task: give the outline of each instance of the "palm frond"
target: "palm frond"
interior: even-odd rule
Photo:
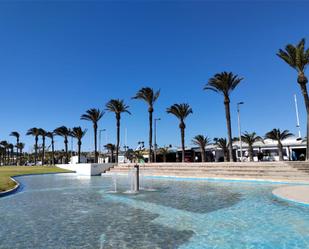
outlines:
[[[295,69],[299,73],[304,73],[304,71],[306,67],[309,63],[309,49],[305,50],[305,39],[301,39],[299,43],[295,45],[290,44],[286,45],[285,50],[279,49],[277,56],[283,60],[290,66]]]
[[[202,148],[204,148],[210,143],[210,139],[206,136],[200,135],[196,135],[192,140],[192,142],[193,144]]]
[[[81,140],[83,138],[87,131],[87,129],[84,129],[84,130],[80,127],[73,127],[71,131],[71,136],[79,140]]]
[[[16,131],[14,131],[10,133],[10,136],[13,136],[17,138],[18,140],[20,136],[20,134]]]
[[[93,109],[88,109],[85,114],[81,115],[81,120],[93,121],[91,122],[96,123],[103,117],[104,114],[104,111],[102,111],[99,109],[91,108]]]
[[[160,94],[160,90],[159,90],[155,92],[154,91],[152,88],[148,87],[143,87],[145,88],[141,88],[132,99],[138,99],[143,100],[151,107],[153,107],[154,104],[158,98]]]
[[[106,110],[108,110],[110,112],[114,112],[116,114],[120,114],[124,112],[130,114],[131,114],[129,110],[129,106],[124,103],[124,100],[116,99],[111,99],[106,105]]]
[[[223,94],[227,98],[230,94],[238,85],[243,79],[243,78],[238,76],[237,74],[235,75],[231,72],[222,72],[216,74],[211,78],[209,79],[208,83],[204,86],[204,90],[209,90],[217,92]]]
[[[179,120],[184,121],[189,115],[193,113],[193,111],[189,104],[185,103],[180,103],[182,104],[175,104],[166,109],[167,113],[172,114],[178,118]]]

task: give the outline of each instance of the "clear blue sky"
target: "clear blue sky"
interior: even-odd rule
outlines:
[[[112,98],[123,98],[131,108],[132,116],[124,115],[122,121],[122,135],[126,126],[128,133],[128,145],[135,147],[138,140],[148,140],[148,115],[146,105],[142,102],[130,99],[140,87],[148,86],[161,90],[161,95],[155,107],[155,116],[162,118],[158,127],[158,145],[169,144],[180,145],[178,122],[174,117],[166,114],[165,109],[173,103],[187,102],[192,106],[194,114],[187,119],[186,139],[188,146],[192,137],[197,134],[204,134],[212,138],[226,136],[226,127],[222,96],[201,90],[208,79],[216,73],[225,70],[234,72],[246,78],[231,96],[231,104],[233,135],[237,136],[236,102],[241,101],[246,102],[242,109],[242,130],[255,131],[261,135],[273,128],[288,129],[296,134],[293,94],[297,93],[299,100],[301,122],[303,135],[305,131],[305,111],[303,107],[303,100],[296,82],[296,73],[279,59],[276,55],[277,50],[290,42],[295,43],[305,36],[309,40],[309,3],[292,1],[267,3],[266,1],[251,2],[144,2],[140,1],[128,2],[90,2],[58,1],[52,2],[0,1],[0,59],[1,115],[0,139],[15,142],[13,138],[8,136],[11,131],[16,130],[22,134],[21,141],[26,142],[26,151],[33,145],[33,138],[25,136],[27,129],[33,127],[41,127],[49,131],[61,125],[71,127],[80,125],[89,129],[84,141],[83,150],[92,150],[93,132],[90,122],[80,120],[80,116],[86,109],[94,107],[105,108],[105,103]],[[99,125],[107,129],[109,141],[115,142],[115,120],[113,114],[106,113]],[[56,148],[62,148],[62,138],[56,138]]]

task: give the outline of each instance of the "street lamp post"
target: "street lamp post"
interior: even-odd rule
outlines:
[[[295,93],[294,96],[295,105],[296,117],[296,122],[297,120],[296,126],[298,129],[298,136],[297,140],[302,140],[301,135],[300,122],[299,117],[299,113],[298,108],[297,97]]]
[[[162,120],[159,118],[155,118],[154,121],[154,162],[156,162],[156,158],[157,142],[157,138],[156,140],[157,134],[157,121],[158,121]]]
[[[242,163],[243,160],[242,144],[241,132],[241,128],[240,115],[240,105],[244,104],[244,102],[238,102],[237,105],[238,122],[238,124],[239,137],[240,147],[240,159]]]

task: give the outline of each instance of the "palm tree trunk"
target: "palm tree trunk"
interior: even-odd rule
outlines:
[[[18,148],[16,146],[16,151],[15,156],[16,154],[16,159],[14,159],[14,147],[13,150],[13,156],[12,161],[13,159],[13,164],[17,166],[18,162],[17,164],[18,159],[17,156],[18,152]]]
[[[225,104],[226,120],[228,134],[229,152],[229,158],[230,162],[233,162],[233,153],[232,136],[231,122],[230,109],[230,101],[228,97],[225,97],[224,106]]]
[[[20,162],[22,162],[23,156],[23,152],[21,147],[20,149]]]
[[[94,140],[95,154],[95,163],[98,163],[98,159],[97,144],[97,124],[95,124],[93,125],[94,129]]]
[[[166,163],[166,154],[164,152],[163,157],[163,162]]]
[[[202,162],[205,162],[206,161],[205,156],[206,152],[205,154],[205,149],[203,148],[201,148],[201,156]]]
[[[55,165],[55,161],[54,152],[54,141],[52,137],[52,165]]]
[[[38,145],[37,147],[38,143],[38,138],[36,135],[35,140],[35,165],[37,165],[37,149]]]
[[[279,159],[279,161],[283,161],[284,160],[283,157],[283,148],[281,142],[279,142],[278,145]]]
[[[82,144],[80,140],[78,142],[78,163],[80,163],[81,153],[81,144]]]
[[[42,165],[46,164],[45,163],[45,136],[42,137],[43,141],[42,146],[43,147],[42,150]]]
[[[227,162],[229,157],[228,154],[228,149],[224,149],[226,150],[223,150],[224,156],[224,162]]]
[[[14,164],[13,151],[15,149],[11,148],[13,149],[10,149],[10,165]]]
[[[185,128],[182,127],[181,130],[181,137],[182,153],[182,161],[184,164],[185,160]]]
[[[116,154],[115,163],[119,164],[118,163],[119,150],[120,140],[120,116],[118,116],[117,118],[116,116],[117,122],[117,135],[116,150]]]
[[[66,157],[65,162],[67,165],[68,161],[68,141],[66,136],[64,141],[65,147],[65,151]]]
[[[19,137],[17,137],[16,142],[16,146],[17,144],[16,149],[16,165],[19,165],[20,164],[19,160],[20,162],[19,155],[19,149],[18,151],[19,146],[18,148],[19,142]]]
[[[149,162],[151,163],[153,161],[152,158],[152,141],[153,127],[152,129],[153,123],[152,125],[153,121],[153,111],[149,111]],[[156,146],[155,144],[154,146]]]
[[[115,162],[114,161],[114,150],[111,150],[111,163]]]
[[[249,148],[249,152],[248,150],[249,154],[250,161],[253,161],[253,149],[251,145]]]
[[[303,95],[306,108],[307,116],[307,130],[306,147],[306,159],[308,162],[309,158],[309,100],[308,93],[306,85],[306,83],[301,83],[303,84],[300,84],[302,95]]]

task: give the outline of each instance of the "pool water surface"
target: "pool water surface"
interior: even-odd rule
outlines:
[[[111,193],[114,188],[112,177],[80,177],[74,174],[57,174],[53,175],[25,176],[17,179],[23,185],[20,191],[12,195],[0,198],[0,210],[1,214],[0,229],[0,249],[126,249],[170,249],[174,248],[185,249],[215,248],[222,249],[249,248],[266,249],[270,248],[277,249],[304,249],[309,248],[309,207],[297,205],[277,199],[272,194],[272,189],[282,186],[277,184],[196,180],[177,179],[141,178],[141,184],[142,190],[138,195],[124,194],[129,188],[128,176],[117,176],[117,187],[118,193]],[[154,188],[157,191],[146,191]]]

